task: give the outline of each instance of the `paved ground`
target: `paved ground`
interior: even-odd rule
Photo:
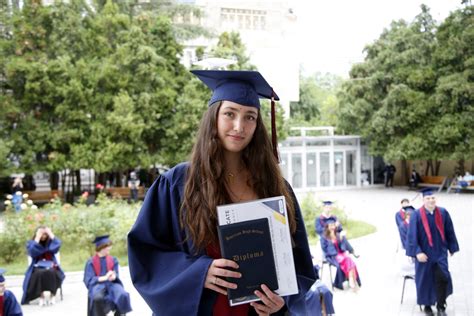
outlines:
[[[399,261],[397,260],[398,234],[393,216],[399,208],[399,201],[405,197],[414,198],[416,193],[402,189],[369,188],[371,189],[361,189],[317,192],[316,197],[322,200],[330,199],[335,200],[344,207],[351,217],[364,220],[377,226],[377,233],[351,241],[354,247],[361,256],[356,260],[363,285],[358,292],[335,290],[334,297],[336,315],[397,315],[406,316],[423,315],[417,308],[414,281],[407,280],[404,301],[400,304],[403,281],[399,273]],[[474,316],[473,260],[474,194],[451,194],[441,193],[438,197],[438,205],[446,207],[452,216],[461,250],[449,260],[454,286],[454,294],[448,298],[448,316]],[[65,299],[53,306],[40,307],[36,304],[23,306],[24,315],[45,316],[73,316],[86,315],[87,292],[82,282],[82,272],[68,273],[63,287]],[[127,268],[122,268],[121,277],[131,297],[133,312],[128,315],[152,315],[149,309],[131,284]],[[6,285],[20,298],[22,277],[9,276]],[[326,265],[323,277],[324,283],[329,284],[329,274]],[[320,247],[314,247],[315,258],[320,258]],[[412,202],[414,206],[421,206],[421,197]]]

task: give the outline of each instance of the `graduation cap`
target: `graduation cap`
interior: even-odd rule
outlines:
[[[325,225],[334,224],[336,223],[336,220],[332,218],[331,218],[327,220],[325,224]]]
[[[421,189],[420,192],[421,192],[423,197],[428,196],[434,195],[434,191],[430,188],[423,188],[425,189]]]
[[[328,205],[332,205],[334,203],[331,201],[323,201],[323,205],[326,205],[324,206]]]
[[[7,271],[6,270],[2,268],[0,268],[0,283],[3,283],[5,280],[5,278],[3,274]]]
[[[96,248],[104,244],[109,243],[111,242],[109,238],[109,235],[104,235],[102,236],[97,236],[92,243],[95,243],[96,247]]]
[[[214,92],[208,104],[210,106],[216,102],[225,100],[234,102],[241,105],[254,107],[260,110],[260,105],[259,98],[266,98],[271,100],[271,113],[272,135],[272,142],[274,155],[278,160],[275,118],[275,107],[274,100],[279,100],[278,96],[273,89],[258,71],[238,71],[216,70],[192,70],[191,72],[195,75],[208,87]]]

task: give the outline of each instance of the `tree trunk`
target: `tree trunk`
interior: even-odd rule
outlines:
[[[82,188],[81,185],[81,177],[80,168],[79,170],[75,170],[76,184],[76,188],[78,193],[81,193]]]
[[[432,162],[431,160],[427,160],[426,162],[425,175],[428,176],[430,175],[430,170],[431,172],[431,176],[432,174]]]
[[[408,186],[410,177],[410,172],[408,168],[407,161],[408,160],[404,159],[401,162],[401,183]]]
[[[438,176],[439,174],[439,172],[441,164],[442,161],[438,160],[433,161],[435,162],[434,172],[433,176],[434,175]]]
[[[58,190],[59,186],[59,174],[56,170],[55,172],[51,172],[49,175],[50,187],[51,190]]]

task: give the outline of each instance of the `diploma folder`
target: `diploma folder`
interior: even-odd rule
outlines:
[[[237,289],[228,289],[228,296],[229,300],[242,301],[255,297],[254,292],[256,290],[263,291],[260,286],[264,284],[274,291],[278,289],[278,281],[276,273],[269,223],[267,218],[244,221],[232,224],[219,226],[218,230],[221,253],[224,258],[237,262],[240,267],[236,270],[242,274],[242,278],[227,278],[227,281],[237,284]]]
[[[288,215],[284,196],[273,197],[238,203],[217,206],[218,225],[222,226],[256,219],[267,218],[269,223],[274,260],[278,283],[278,290],[275,291],[278,295],[283,296],[293,295],[298,293],[298,287],[293,256],[292,238],[290,232]],[[229,300],[230,306],[261,300],[256,296],[244,297],[243,299]]]

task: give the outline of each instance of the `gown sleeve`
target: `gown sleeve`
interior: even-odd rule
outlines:
[[[458,251],[459,251],[459,247],[457,239],[454,231],[454,227],[450,216],[448,212],[446,210],[445,223],[445,234],[449,252],[452,254]]]
[[[89,259],[86,264],[85,266],[84,273],[83,281],[85,285],[89,290],[95,285],[98,283],[98,277],[97,277],[93,268],[92,261]]]
[[[418,224],[419,218],[419,210],[416,210],[418,211],[412,213],[409,224],[405,242],[406,244],[406,255],[410,257],[416,257],[417,254],[422,252],[422,251],[419,245],[420,245],[420,241],[418,240],[419,236],[419,231],[418,233],[419,228]]]
[[[42,255],[47,252],[56,253],[59,251],[61,245],[61,241],[57,238],[53,238],[50,243],[45,247],[38,243],[34,240],[29,240],[27,243],[27,249],[28,255],[32,257],[33,258],[35,258]]]
[[[294,201],[296,222],[297,226],[295,233],[292,235],[294,243],[293,252],[296,273],[298,285],[299,293],[294,295],[284,297],[287,307],[290,311],[298,306],[302,306],[306,305],[305,300],[306,294],[310,289],[316,280],[316,276],[313,265],[307,236],[303,219],[300,208],[295,195],[288,184],[291,193]]]
[[[197,315],[204,291],[204,284],[208,269],[213,259],[205,255],[195,255],[184,236],[179,224],[179,211],[181,200],[178,187],[172,184],[172,175],[166,174],[161,176],[152,186],[148,192],[141,210],[134,225],[128,235],[128,245],[129,267],[133,284],[155,314],[160,315]]]
[[[8,290],[6,290],[4,294],[4,315],[9,316],[21,316],[23,315],[21,307],[13,293]]]

